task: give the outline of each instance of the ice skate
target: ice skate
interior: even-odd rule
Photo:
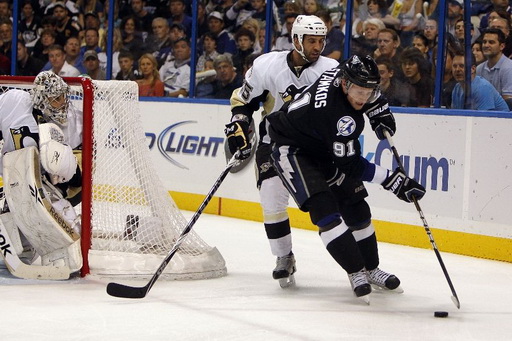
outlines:
[[[366,304],[370,305],[369,295],[372,291],[371,286],[368,281],[368,277],[365,268],[359,271],[354,273],[348,274],[349,279],[355,296],[363,300]]]
[[[397,293],[403,293],[403,289],[400,286],[400,280],[394,275],[381,270],[378,267],[372,270],[367,271],[369,284],[370,283],[375,289],[380,290],[391,291]]]
[[[290,254],[282,257],[278,257],[276,261],[276,266],[272,274],[273,278],[279,281],[281,288],[286,288],[295,285],[294,275],[293,275],[296,271],[295,263],[295,259],[293,254],[291,251]]]

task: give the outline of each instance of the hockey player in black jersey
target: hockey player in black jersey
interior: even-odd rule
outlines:
[[[392,290],[399,288],[400,281],[396,276],[379,269],[379,259],[376,236],[371,220],[370,208],[365,199],[367,192],[362,181],[378,183],[404,201],[411,202],[412,198],[421,199],[425,192],[425,188],[398,169],[391,171],[368,161],[361,155],[361,147],[358,139],[364,128],[366,115],[378,138],[383,140],[385,130],[393,135],[396,129],[394,117],[390,111],[387,101],[379,92],[380,77],[376,63],[370,56],[363,57],[353,56],[336,68],[324,72],[316,82],[291,103],[286,112],[280,111],[271,114],[268,119],[270,123],[269,133],[274,143],[272,157],[274,168],[301,210],[309,212],[312,222],[319,227],[320,236],[329,253],[347,273],[356,296],[368,300],[372,285]]]

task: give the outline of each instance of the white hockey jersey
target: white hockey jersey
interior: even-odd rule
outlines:
[[[284,103],[290,100],[308,86],[314,83],[323,72],[329,69],[336,67],[339,63],[333,59],[321,56],[315,63],[304,66],[299,73],[288,63],[288,56],[293,51],[280,51],[278,52],[269,52],[255,59],[253,66],[246,72],[244,83],[242,87],[234,91],[231,100],[232,112],[241,113],[252,115],[245,110],[237,107],[246,105],[256,98],[268,91],[267,98],[263,100],[264,116],[280,109]]]
[[[33,105],[31,96],[27,91],[12,89],[0,96],[0,128],[4,142],[2,148],[0,155],[0,175],[3,174],[2,156],[6,153],[28,146],[37,146],[36,142],[32,136],[40,131],[39,130],[37,122],[33,115]],[[62,126],[56,123],[63,131],[66,137],[65,143],[69,145],[74,149],[81,145],[82,141],[83,121],[83,114],[70,103],[67,114],[68,118],[68,122],[66,126]]]

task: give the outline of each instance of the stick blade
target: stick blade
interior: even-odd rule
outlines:
[[[457,308],[460,309],[460,302],[457,296],[456,295],[452,295],[454,296],[451,296],[452,301]]]
[[[147,293],[147,286],[143,287],[133,287],[112,282],[108,283],[106,291],[111,296],[123,298],[140,299],[145,297]]]

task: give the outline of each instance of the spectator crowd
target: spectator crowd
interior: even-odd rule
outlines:
[[[256,57],[265,52],[265,31],[270,30],[271,41],[267,44],[271,50],[292,50],[294,45],[291,28],[296,17],[301,14],[316,15],[324,21],[328,30],[323,55],[341,61],[347,31],[351,32],[349,54],[370,55],[377,61],[382,79],[381,89],[393,106],[430,107],[434,102],[434,89],[437,61],[443,68],[441,107],[492,110],[512,108],[512,39],[511,30],[512,0],[471,0],[471,23],[464,22],[463,0],[353,0],[353,15],[350,21],[345,16],[347,0],[273,0],[272,27],[266,25],[266,0],[205,0],[198,3],[197,22],[192,21],[192,0],[21,0],[19,9],[16,75],[34,75],[43,70],[51,70],[62,76],[87,75],[93,79],[135,80],[139,85],[141,96],[229,98],[233,89],[241,86],[244,74]],[[12,0],[0,0],[0,74],[10,74],[13,31]],[[447,2],[444,54],[443,60],[437,60],[440,8]],[[111,76],[107,76],[107,62],[108,10],[113,3],[114,11]],[[467,62],[464,55],[465,29],[470,29],[472,60]],[[191,60],[195,61],[195,94],[190,94]],[[471,63],[471,77],[465,75],[465,62]],[[471,104],[463,93],[471,88]],[[193,45],[191,38],[194,24],[197,38]],[[347,30],[347,22],[351,23],[351,29]]]

